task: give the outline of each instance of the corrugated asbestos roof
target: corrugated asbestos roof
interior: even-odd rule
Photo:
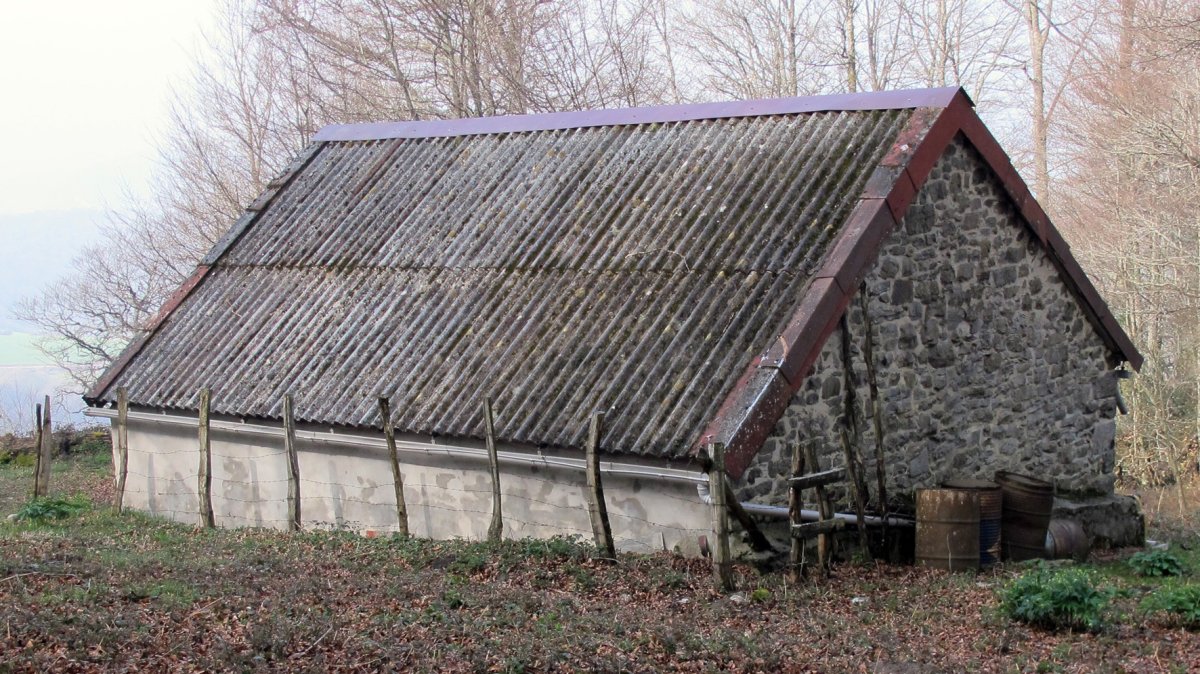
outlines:
[[[802,290],[878,162],[908,117],[908,111],[826,113],[456,137],[330,143],[324,146],[221,259],[117,380],[139,406],[195,408],[198,388],[212,386],[214,412],[260,417],[280,417],[282,394],[292,392],[301,421],[378,427],[377,393],[391,394],[399,430],[459,436],[482,434],[481,400],[494,396],[498,436],[510,441],[580,447],[591,410],[610,409],[604,447],[613,452],[677,455],[685,452],[746,364],[780,329]]]
[[[916,96],[876,95],[856,110],[824,111],[809,98],[710,109],[715,118],[657,110],[479,120],[379,127],[334,127],[244,216],[164,311],[148,339],[132,346],[89,395],[92,403],[112,400],[121,385],[136,406],[195,410],[200,387],[212,387],[214,413],[278,419],[284,393],[293,393],[298,421],[379,428],[376,395],[390,395],[399,431],[466,437],[482,436],[481,402],[486,395],[495,398],[497,436],[506,441],[578,448],[592,410],[608,409],[603,447],[608,452],[682,458],[718,416],[728,416],[757,357],[786,339],[815,276],[862,234],[850,218],[894,189],[888,158],[910,157],[930,125],[913,113],[920,101],[948,104],[954,91],[937,90]]]

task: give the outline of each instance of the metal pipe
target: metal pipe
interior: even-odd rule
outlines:
[[[741,502],[741,506],[750,514],[781,519],[786,519],[790,517],[789,507],[768,505],[749,502]],[[711,493],[708,485],[700,482],[697,486],[698,496],[703,503],[711,505]],[[820,513],[815,510],[801,509],[801,521],[819,521]],[[913,526],[913,521],[889,515],[887,522],[889,526]],[[843,520],[851,524],[857,524],[859,520],[856,515],[848,513],[834,513],[833,518]],[[867,516],[863,518],[866,525],[871,526],[879,526],[883,524],[883,518],[876,516]]]
[[[654,479],[670,482],[695,484],[700,502],[711,505],[707,474],[699,472],[667,468],[650,468],[638,465],[608,461],[601,463],[601,472],[605,474]],[[432,437],[428,443],[397,439],[397,451],[429,456],[438,455],[487,461],[486,449],[439,443]],[[296,429],[297,439],[337,446],[386,450],[385,439],[351,433],[340,433],[330,428],[328,432]],[[549,457],[539,454],[502,451],[497,454],[501,463],[546,468],[555,468],[584,472],[586,468],[585,460],[566,457]],[[213,419],[209,424],[212,429],[239,435],[283,438],[283,429],[267,425]],[[188,416],[159,412],[129,411],[129,420],[141,421],[194,428],[198,426],[198,419]],[[788,508],[742,501],[743,509],[754,515],[776,518],[789,518]],[[90,407],[85,410],[85,416],[112,419],[118,415],[114,409]],[[814,510],[801,510],[802,521],[818,521],[819,513]],[[836,513],[834,517],[855,524],[859,521],[854,514]],[[912,526],[911,521],[893,517],[888,518],[889,525]],[[863,519],[867,525],[881,525],[882,518],[869,516]]]
[[[654,479],[670,482],[707,485],[707,475],[700,472],[668,468],[653,468],[632,464],[608,461],[601,463],[601,472],[605,474]],[[384,438],[351,433],[340,433],[330,428],[328,432],[296,429],[296,439],[338,446],[387,450]],[[428,443],[397,439],[397,451],[430,456],[439,455],[488,461],[486,449],[439,443],[432,437]],[[524,452],[502,451],[497,454],[501,463],[546,468],[555,468],[584,472],[586,468],[585,460],[566,457],[552,457]],[[211,429],[239,435],[283,438],[283,429],[267,425],[213,419],[210,423]],[[196,428],[199,421],[193,417],[162,412],[129,411],[128,416],[130,420]],[[106,408],[88,407],[85,416],[114,419],[117,411]]]

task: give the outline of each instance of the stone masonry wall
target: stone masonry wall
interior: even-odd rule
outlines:
[[[1007,469],[1054,479],[1061,493],[1111,494],[1113,482],[1116,388],[1111,355],[1050,261],[977,153],[960,136],[941,158],[904,219],[887,241],[865,283],[880,394],[889,501],[910,500],[914,488],[934,486],[951,477],[991,478],[996,470]],[[827,341],[813,370],[738,486],[742,499],[785,506],[792,448],[799,442],[813,442],[823,469],[845,465],[839,433],[844,407],[840,329]],[[875,492],[875,443],[863,351],[864,326],[861,296],[856,296],[847,315],[863,458],[872,499]],[[840,507],[849,506],[846,493],[837,492]]]

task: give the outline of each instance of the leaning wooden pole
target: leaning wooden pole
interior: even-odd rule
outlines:
[[[35,463],[35,469],[33,475],[33,497],[37,498],[45,495],[41,491],[41,485],[40,481],[42,458],[42,438],[43,430],[42,417],[43,415],[41,402],[35,405],[35,426],[34,433],[35,441],[34,445]]]
[[[730,480],[726,479],[725,484],[725,502],[729,514],[746,532],[751,549],[757,552],[766,552],[774,549],[769,540],[753,518],[746,510],[738,499]]]
[[[731,591],[734,586],[731,567],[731,557],[729,541],[728,513],[726,503],[726,475],[723,443],[710,443],[708,449],[712,464],[709,473],[712,518],[715,540],[711,548],[714,573],[718,589],[722,591]]]
[[[616,553],[603,492],[598,450],[603,424],[604,416],[602,412],[595,412],[591,417],[586,447],[586,472],[588,508],[596,546],[601,555],[608,559],[615,559]]]
[[[887,541],[888,502],[886,486],[886,469],[881,404],[879,398],[878,381],[874,357],[873,330],[868,310],[868,297],[865,282],[860,289],[860,302],[864,326],[864,358],[867,371],[875,444],[876,474],[877,487],[876,502],[882,521],[884,540]]]
[[[128,441],[128,401],[127,390],[121,386],[117,391],[117,417],[114,435],[117,447],[117,479],[115,501],[115,507],[118,513],[123,510],[123,500],[127,482],[129,454]]]
[[[798,537],[792,536],[789,554],[789,574],[793,582],[799,581],[804,576],[804,551],[805,541]],[[789,523],[792,528],[802,523],[801,512],[803,508],[803,502],[801,488],[795,484],[791,484],[789,490]],[[804,471],[804,458],[800,444],[797,442],[793,448],[790,470],[791,477],[800,477]]]
[[[840,318],[841,349],[843,372],[844,404],[843,421],[840,434],[847,470],[850,475],[858,524],[857,528],[861,553],[866,560],[871,558],[865,521],[868,496],[862,473],[864,472],[859,447],[856,394],[852,369],[851,344],[847,316],[848,310]]]
[[[386,396],[379,396],[378,403],[385,439],[389,454],[389,458],[392,470],[397,518],[397,533],[403,536],[409,536],[408,518],[404,493],[403,478],[398,459],[398,454],[389,400]]]
[[[301,528],[301,497],[299,483],[300,477],[296,444],[293,402],[291,394],[285,394],[283,400],[283,419],[285,450],[287,462],[288,491],[287,496],[288,513],[287,517],[289,530],[298,532]]]
[[[48,496],[49,492],[50,469],[53,451],[53,440],[50,401],[48,394],[44,399],[39,448],[39,460],[37,464],[37,494],[41,496]]]
[[[200,514],[200,525],[206,528],[215,528],[215,517],[212,502],[212,469],[210,435],[210,421],[211,391],[207,388],[202,388],[199,393],[198,434],[199,452],[198,487]]]
[[[500,472],[495,439],[493,406],[491,398],[487,398],[484,402],[483,410],[484,414],[485,438],[490,467],[492,487],[492,514],[487,536],[489,541],[501,541],[503,533],[503,523],[500,482]]]

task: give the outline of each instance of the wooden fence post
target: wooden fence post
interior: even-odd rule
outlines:
[[[616,553],[604,497],[598,452],[604,417],[603,412],[595,412],[591,417],[586,447],[586,472],[588,509],[597,550],[606,558],[615,559]]]
[[[202,388],[199,393],[198,439],[200,452],[198,478],[198,488],[201,525],[207,528],[215,528],[215,519],[211,494],[212,477],[211,473],[212,469],[210,437],[210,422],[211,390],[207,388]]]
[[[824,576],[828,576],[831,568],[830,561],[831,557],[832,537],[828,532],[820,532],[818,536],[818,564]],[[834,511],[831,500],[823,484],[817,484],[815,488],[820,520],[821,522],[832,521]],[[811,442],[801,440],[800,447],[803,452],[804,463],[808,471],[820,471],[819,459]]]
[[[500,474],[497,449],[495,443],[493,406],[491,398],[486,398],[484,402],[484,412],[485,436],[492,481],[492,514],[488,532],[488,541],[501,541],[503,532],[503,526],[500,481]]]
[[[751,515],[745,509],[739,501],[730,481],[725,480],[725,499],[728,512],[746,532],[751,549],[758,552],[771,551],[773,547]]]
[[[35,462],[35,468],[33,476],[33,497],[37,498],[42,496],[40,479],[42,459],[42,436],[43,432],[42,415],[42,404],[38,402],[35,406],[35,442],[34,446]]]
[[[709,474],[712,518],[715,541],[711,547],[714,571],[719,591],[731,591],[734,586],[730,563],[729,531],[726,501],[724,450],[724,443],[710,443],[708,447],[712,465]]]
[[[398,521],[397,532],[404,537],[409,535],[408,521],[402,474],[400,468],[389,400],[386,396],[378,396],[378,403],[392,470],[394,487],[396,509]]]
[[[44,399],[39,448],[39,459],[37,463],[36,485],[35,494],[45,497],[49,494],[50,469],[54,445],[53,441],[50,402],[50,396],[46,395]]]
[[[301,500],[299,484],[299,477],[298,457],[296,445],[293,400],[291,394],[285,394],[283,400],[283,419],[285,448],[287,463],[288,491],[287,497],[289,530],[298,532],[301,528]]]
[[[127,481],[128,467],[128,434],[127,430],[128,412],[128,402],[127,391],[123,386],[117,389],[117,421],[114,435],[117,446],[118,461],[115,506],[118,513],[123,511],[123,499]]]

